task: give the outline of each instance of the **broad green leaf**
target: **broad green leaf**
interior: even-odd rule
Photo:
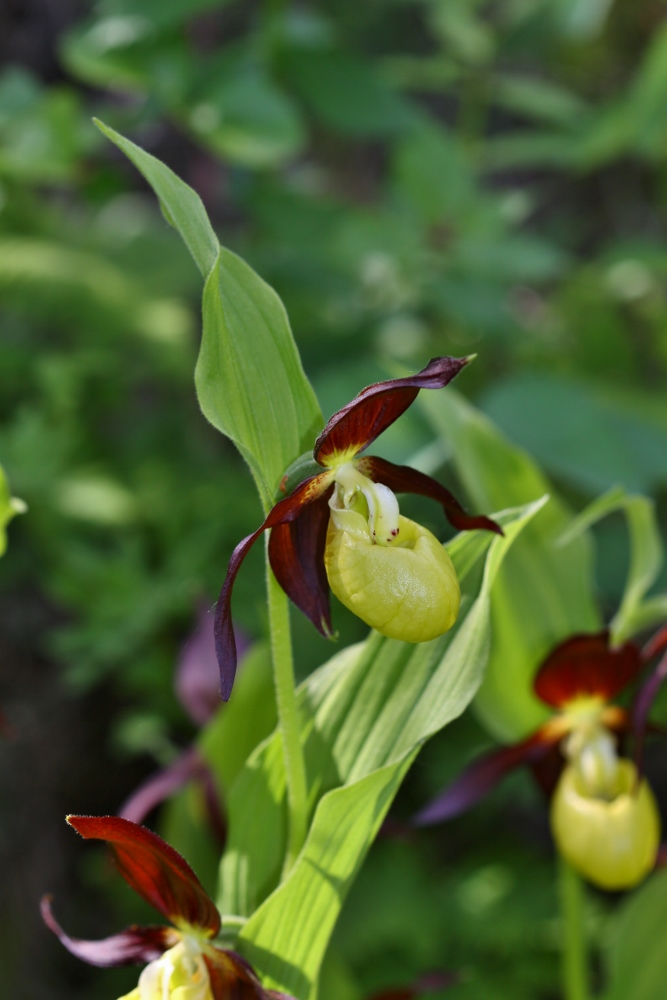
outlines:
[[[167,219],[178,229],[206,280],[203,301],[203,338],[195,373],[198,400],[206,419],[233,441],[249,464],[266,510],[271,506],[278,483],[289,464],[311,444],[323,421],[313,390],[305,376],[282,302],[277,295],[248,265],[230,251],[220,247],[199,196],[161,162],[99,122],[98,126],[135,164],[155,190]]]
[[[524,447],[551,473],[559,476],[589,495],[596,495],[620,482],[633,491],[648,492],[659,483],[667,481],[667,434],[661,421],[643,418],[628,407],[621,410],[615,401],[598,392],[595,385],[581,380],[543,374],[518,374],[498,382],[481,399],[481,407],[511,438]]]
[[[529,525],[506,558],[491,596],[491,613],[494,641],[485,678],[474,705],[485,726],[499,739],[511,742],[533,731],[545,719],[545,708],[533,693],[532,682],[539,664],[555,644],[573,633],[601,628],[600,614],[594,602],[590,537],[583,535],[561,548],[554,544],[571,521],[571,513],[560,499],[554,496],[549,482],[525,452],[508,441],[492,423],[449,387],[446,393],[419,395],[420,403],[435,431],[443,438],[475,512],[485,512],[512,504],[526,503],[549,492],[553,498]]]
[[[609,988],[604,995],[605,1000],[664,1000],[667,977],[667,871],[661,870],[652,875],[647,882],[626,900],[614,916],[608,951]]]
[[[542,501],[499,515],[507,533],[503,539],[475,531],[456,538],[448,548],[463,579],[464,603],[458,624],[450,633],[432,642],[413,646],[383,638],[374,632],[365,643],[342,651],[306,681],[299,690],[307,771],[314,809],[312,824],[302,852],[286,880],[261,903],[278,881],[284,845],[284,777],[279,737],[275,734],[252,755],[230,796],[230,845],[221,868],[221,910],[252,915],[239,936],[238,947],[270,983],[293,994],[300,1000],[315,1000],[319,969],[344,897],[407,771],[422,743],[463,711],[480,684],[489,649],[489,595],[505,555],[519,533],[542,505]],[[481,584],[472,582],[473,552],[487,555]],[[256,831],[268,829],[283,831],[268,843]]]
[[[212,424],[234,441],[251,468],[266,507],[271,506],[279,481],[289,465],[312,444],[323,420],[315,396],[304,374],[283,305],[274,291],[243,261],[222,247],[218,259],[206,283],[203,301],[203,338],[195,373],[198,398],[203,412]]]
[[[6,550],[7,544],[7,534],[6,530],[7,524],[18,514],[26,513],[27,507],[24,501],[12,496],[2,467],[0,465],[0,556],[2,556]]]
[[[610,625],[611,635],[614,642],[621,643],[643,628],[660,620],[662,610],[667,600],[667,595],[658,596],[644,603],[644,597],[659,575],[663,562],[663,548],[657,523],[654,500],[643,496],[627,494],[622,488],[616,488],[594,501],[577,516],[561,538],[562,543],[566,544],[609,514],[618,511],[623,511],[627,518],[630,535],[630,560],[626,582],[620,606]]]
[[[93,119],[96,125],[135,165],[156,193],[167,221],[177,229],[193,257],[203,277],[207,278],[216,263],[220,247],[200,197],[163,163],[97,119]]]

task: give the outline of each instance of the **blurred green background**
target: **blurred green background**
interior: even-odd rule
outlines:
[[[240,253],[281,295],[326,417],[366,384],[402,366],[419,369],[432,355],[479,353],[456,386],[536,459],[576,508],[615,484],[656,497],[664,524],[667,463],[667,4],[658,0],[264,0],[58,0],[7,0],[0,10],[0,454],[13,492],[30,507],[9,529],[9,551],[0,564],[0,696],[12,733],[0,750],[2,890],[0,956],[8,996],[29,1000],[115,996],[137,981],[134,973],[95,974],[64,954],[37,922],[38,895],[53,889],[72,933],[103,935],[138,915],[94,853],[83,851],[63,822],[65,812],[113,812],[139,781],[191,741],[195,731],[174,692],[174,668],[201,601],[212,606],[233,547],[259,520],[260,508],[243,462],[197,411],[192,375],[198,346],[200,278],[137,172],[93,128],[93,114],[161,158],[201,194],[223,243]],[[407,982],[428,969],[459,970],[461,980],[446,996],[546,1000],[557,997],[559,932],[545,811],[537,790],[521,774],[473,814],[414,843],[384,839],[375,847],[337,930],[322,1000],[341,1000]],[[435,740],[420,759],[395,811],[406,816],[488,740],[468,715]],[[620,514],[599,527],[598,580],[603,608],[614,611],[628,563],[626,533]],[[265,630],[260,551],[251,555],[235,589],[235,620],[250,638]],[[416,407],[384,439],[378,451],[399,462],[432,446],[432,434]],[[330,655],[331,648],[295,613],[297,665],[302,676]],[[604,953],[608,899],[593,899],[591,933]],[[363,625],[335,608],[341,642],[363,637]],[[442,537],[439,515],[426,501],[404,505]],[[458,488],[441,452],[428,458]],[[667,791],[665,754],[653,784]]]

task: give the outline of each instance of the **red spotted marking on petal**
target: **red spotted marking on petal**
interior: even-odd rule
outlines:
[[[466,768],[443,792],[439,794],[413,818],[412,825],[420,827],[447,821],[465,812],[487,794],[513,769],[540,759],[567,732],[567,722],[563,719],[555,718],[548,721],[537,731],[524,741],[492,751],[479,758]]]
[[[369,456],[361,459],[356,463],[359,471],[375,482],[381,483],[395,492],[416,494],[436,500],[442,505],[445,515],[451,524],[459,530],[471,530],[475,529],[488,530],[503,536],[503,530],[495,521],[483,515],[474,516],[468,515],[458,501],[445,487],[429,476],[406,466],[399,466],[377,456]]]
[[[84,940],[70,937],[60,926],[52,913],[50,896],[43,896],[40,906],[42,918],[49,929],[56,935],[67,950],[77,958],[92,965],[100,967],[111,967],[147,963],[158,958],[167,950],[176,944],[180,936],[173,928],[153,926],[132,926],[115,935],[99,940]]]
[[[272,569],[279,583],[288,596],[324,636],[329,638],[332,634],[329,587],[324,562],[324,556],[330,512],[328,502],[333,485],[324,494],[305,508],[300,517],[293,521],[278,525],[272,529],[269,544],[269,558]]]
[[[560,708],[579,697],[598,696],[609,702],[634,679],[644,666],[639,648],[630,642],[616,648],[609,646],[609,634],[606,630],[595,634],[580,634],[571,637],[555,647],[543,663],[536,676],[534,686],[537,696],[548,705]]]
[[[237,653],[231,614],[231,598],[234,583],[241,564],[252,546],[264,531],[284,523],[291,522],[300,517],[307,506],[318,500],[331,485],[333,477],[332,473],[324,472],[305,480],[287,497],[279,501],[272,509],[260,527],[237,545],[232,554],[225,579],[216,606],[214,626],[216,653],[220,674],[220,690],[222,699],[227,701],[231,694],[237,666]]]
[[[130,886],[146,901],[165,917],[178,925],[184,924],[203,930],[213,937],[220,929],[220,917],[215,905],[184,858],[160,837],[145,828],[120,817],[68,816],[67,821],[83,838],[103,840],[109,845],[120,873]]]
[[[316,441],[313,453],[315,460],[322,465],[330,466],[345,456],[342,460],[349,460],[368,446],[412,404],[421,389],[437,389],[445,386],[461,371],[471,358],[438,357],[431,360],[423,370],[412,376],[384,381],[367,386],[349,403],[332,416]]]

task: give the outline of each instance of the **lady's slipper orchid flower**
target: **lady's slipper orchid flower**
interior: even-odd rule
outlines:
[[[264,531],[271,529],[268,560],[282,589],[323,635],[332,636],[329,586],[344,605],[382,634],[411,642],[428,641],[449,630],[457,618],[460,595],[458,580],[446,551],[428,530],[401,516],[394,492],[411,492],[440,502],[451,525],[461,530],[478,528],[503,533],[497,524],[485,516],[469,517],[452,494],[434,479],[409,467],[398,466],[378,457],[357,457],[412,404],[421,389],[444,388],[471,359],[438,357],[413,376],[380,382],[366,387],[352,401],[332,416],[314,444],[314,473],[302,479],[289,495],[277,502],[259,528],[236,545],[216,607],[215,632],[222,698],[229,699],[236,669],[236,652],[231,616],[231,593],[238,570],[249,549]]]
[[[133,926],[104,940],[88,941],[68,937],[53,917],[49,896],[42,899],[42,915],[47,925],[73,955],[92,965],[108,967],[147,962],[136,989],[120,1000],[231,1000],[292,1000],[284,994],[264,989],[250,965],[237,954],[211,943],[221,929],[220,916],[214,904],[185,860],[162,839],[145,828],[119,817],[69,816],[66,821],[86,839],[101,839],[109,845],[121,875],[142,898],[160,912],[173,926]]]
[[[558,847],[566,859],[592,882],[606,889],[630,888],[646,876],[655,863],[660,834],[660,819],[653,794],[633,762],[618,757],[616,735],[630,729],[630,716],[624,708],[610,704],[658,651],[652,642],[642,651],[632,642],[612,648],[608,632],[573,636],[556,647],[542,664],[533,683],[538,698],[557,711],[543,726],[522,742],[491,752],[472,764],[451,786],[422,810],[413,821],[419,826],[433,824],[456,816],[478,801],[508,772],[523,763],[538,766],[555,747],[566,761],[553,791],[551,806],[551,828]]]

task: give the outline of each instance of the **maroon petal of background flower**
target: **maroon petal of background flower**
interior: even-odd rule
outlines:
[[[138,894],[164,916],[178,926],[184,923],[207,932],[211,936],[217,935],[221,925],[217,908],[184,858],[161,838],[145,828],[120,817],[101,817],[69,816],[66,821],[85,838],[103,840],[110,846],[121,875]]]
[[[423,975],[412,984],[406,987],[395,989],[386,990],[374,995],[370,1000],[413,1000],[426,994],[448,988],[455,985],[458,981],[458,975],[453,972],[434,972]]]
[[[290,995],[264,989],[251,965],[237,953],[219,948],[211,948],[205,953],[204,957],[209,973],[211,988],[214,1000],[295,1000]]]
[[[316,440],[313,454],[316,461],[325,466],[330,465],[335,456],[348,453],[352,456],[364,450],[412,404],[421,389],[438,389],[447,385],[471,359],[467,358],[438,357],[431,360],[423,370],[412,376],[379,382],[366,387],[349,403],[332,416]]]
[[[324,555],[330,511],[328,501],[334,486],[331,486],[324,494],[305,508],[296,520],[278,525],[272,529],[269,544],[269,558],[272,569],[280,585],[294,603],[326,638],[332,636],[329,586],[324,563]]]
[[[197,625],[182,649],[175,675],[175,688],[178,698],[191,719],[199,726],[205,725],[220,707],[219,676],[215,647],[214,624],[214,616],[209,606],[202,602],[198,608]],[[238,627],[233,626],[238,658],[241,659],[251,643]]]
[[[118,811],[119,816],[137,824],[142,824],[150,812],[192,781],[200,785],[204,796],[211,830],[222,845],[226,837],[226,821],[212,772],[196,747],[189,747],[171,765],[158,771],[144,782],[131,794]]]
[[[644,665],[639,648],[630,642],[616,648],[610,648],[608,629],[599,633],[574,635],[555,647],[540,667],[534,682],[534,688],[538,697],[549,705],[560,709],[580,696],[600,696],[609,702],[635,678]]]
[[[226,702],[231,695],[237,664],[237,653],[231,615],[231,598],[234,581],[244,559],[251,547],[264,531],[284,523],[292,521],[301,516],[305,508],[320,498],[332,483],[332,473],[325,472],[305,480],[287,497],[278,502],[269,513],[261,526],[237,545],[230,560],[226,577],[219,596],[215,613],[214,628],[216,652],[220,674],[220,695]]]
[[[476,529],[489,530],[503,536],[503,530],[495,521],[483,515],[476,516],[468,515],[458,501],[445,487],[429,476],[407,466],[399,466],[377,456],[368,456],[358,461],[357,466],[360,472],[369,478],[388,487],[395,492],[414,494],[434,499],[442,505],[445,515],[451,524],[459,530],[471,530]]]
[[[179,940],[178,932],[169,927],[146,926],[146,927],[133,926],[117,934],[104,939],[91,941],[73,938],[66,934],[54,917],[51,908],[51,897],[45,895],[40,903],[41,914],[45,923],[72,955],[92,965],[102,967],[113,967],[125,965],[147,963],[158,958]]]
[[[460,774],[445,791],[439,794],[412,819],[412,826],[427,826],[446,821],[466,811],[487,794],[508,773],[519,766],[533,762],[546,754],[549,750],[564,734],[566,727],[562,720],[554,719],[548,721],[535,733],[522,742],[495,750],[477,759]]]

